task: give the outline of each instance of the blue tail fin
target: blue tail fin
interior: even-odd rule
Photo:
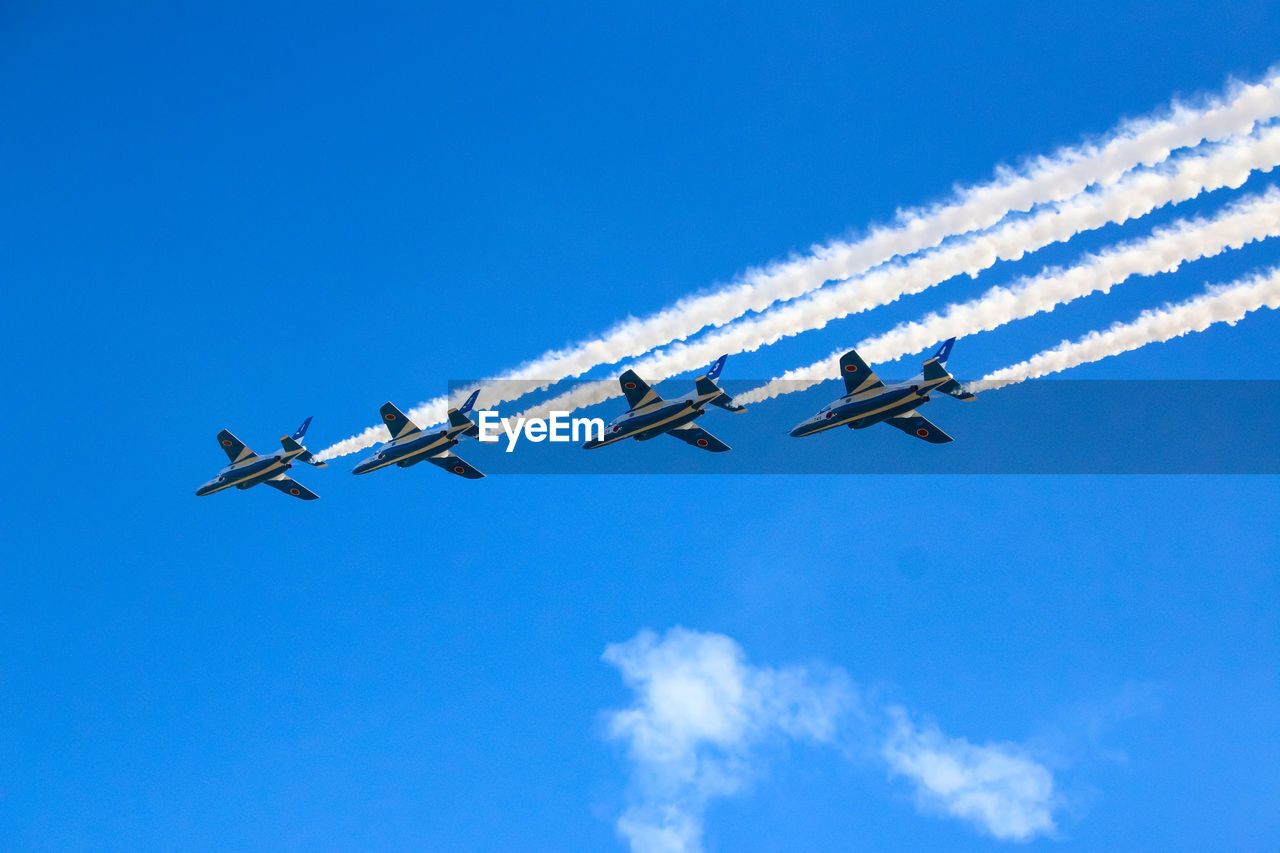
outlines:
[[[458,410],[462,414],[468,414],[472,409],[478,397],[480,389],[475,389],[466,401]]]
[[[308,416],[292,436],[292,439],[300,442],[304,436],[312,420],[312,416]]]
[[[947,360],[957,338],[952,337],[948,339],[943,343],[931,358],[936,360],[943,365]]]
[[[731,397],[720,389],[715,381],[720,375],[727,358],[727,354],[719,357],[710,367],[706,375],[699,377],[695,382],[697,393],[701,396],[714,395],[706,402],[733,412],[744,412],[747,408],[734,403]]]
[[[710,366],[705,378],[715,381],[719,377],[727,358],[727,354],[721,356]]]

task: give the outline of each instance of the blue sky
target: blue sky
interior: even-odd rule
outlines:
[[[738,649],[739,674],[764,684],[777,673],[842,707],[825,734],[779,715],[728,746],[695,742],[700,769],[737,756],[747,768],[732,795],[707,797],[699,837],[707,850],[986,849],[1017,845],[928,798],[883,755],[890,708],[906,708],[916,734],[1013,755],[1053,774],[1052,831],[1033,834],[1031,849],[1267,849],[1279,839],[1280,700],[1275,476],[856,476],[502,475],[471,483],[419,468],[349,477],[353,456],[297,476],[324,497],[308,505],[261,488],[197,500],[191,492],[224,463],[212,436],[224,426],[263,451],[309,414],[313,448],[363,430],[388,398],[410,407],[459,380],[490,375],[732,278],[990,178],[996,166],[1079,142],[1183,96],[1219,92],[1231,76],[1255,81],[1279,58],[1280,17],[1265,5],[1078,3],[1066,8],[714,4],[606,10],[592,3],[544,9],[223,5],[218,10],[14,3],[0,13],[0,142],[7,414],[0,678],[0,845],[8,849],[627,849],[616,822],[645,799],[648,765],[614,726],[618,709],[654,710],[604,652],[651,629],[661,650]],[[1258,174],[1245,185],[1092,234],[729,361],[726,377],[763,380],[924,312],[1275,183]],[[951,366],[974,376],[1278,261],[1266,241],[959,342]],[[1278,318],[1264,310],[1241,321],[1069,371],[1071,379],[1276,379]],[[964,444],[1001,448],[999,425],[945,400],[929,411]],[[766,402],[745,417],[794,423],[814,410],[809,397]],[[834,456],[892,444],[871,432],[810,438]],[[479,469],[500,468],[497,447],[460,447]],[[689,448],[657,441],[625,450],[677,458]]]

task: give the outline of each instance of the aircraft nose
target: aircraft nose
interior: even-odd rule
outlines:
[[[195,496],[204,496],[209,494],[213,489],[213,483],[207,483],[199,487],[195,492]]]

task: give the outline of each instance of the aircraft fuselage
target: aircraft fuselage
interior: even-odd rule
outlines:
[[[606,426],[604,440],[593,439],[583,445],[587,450],[601,447],[628,438],[647,440],[689,423],[704,414],[704,407],[721,392],[699,394],[695,391],[678,398],[658,401],[647,406],[629,411],[615,419]]]
[[[854,429],[862,429],[913,410],[929,400],[929,392],[947,379],[925,380],[922,376],[907,382],[886,385],[867,391],[846,395],[829,404],[812,417],[799,424],[789,432],[792,437],[812,435],[838,426],[847,426]]]
[[[430,432],[422,432],[383,444],[374,454],[363,460],[353,468],[352,473],[357,475],[370,472],[394,464],[399,464],[403,467],[415,461],[444,452],[460,443],[446,431]]]
[[[196,496],[204,496],[232,487],[246,489],[277,476],[291,468],[293,460],[301,451],[291,452],[282,451],[271,455],[255,455],[239,463],[234,463],[223,468],[216,477],[207,482],[196,491]]]

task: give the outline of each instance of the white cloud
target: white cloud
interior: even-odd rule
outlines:
[[[633,767],[632,792],[636,801],[617,822],[618,830],[638,853],[700,850],[703,816],[709,799],[733,794],[749,782],[754,772],[751,750],[766,740],[784,738],[828,743],[837,735],[839,718],[853,705],[853,690],[841,673],[815,673],[799,666],[779,670],[749,665],[740,646],[727,636],[673,628],[662,637],[645,630],[628,642],[608,645],[603,659],[620,670],[624,681],[637,694],[631,707],[607,714],[607,736],[624,742]]]
[[[947,737],[936,726],[916,727],[906,711],[896,706],[868,709],[860,692],[842,670],[799,666],[776,668],[751,665],[740,645],[728,636],[676,628],[661,636],[647,630],[628,641],[607,646],[602,659],[617,668],[635,697],[629,707],[606,713],[606,737],[624,744],[630,767],[629,805],[617,821],[617,830],[635,853],[690,853],[701,850],[706,809],[711,800],[741,792],[762,769],[764,747],[793,741],[838,746],[847,754],[872,754],[884,761],[892,774],[913,781],[920,810],[963,818],[1000,840],[1023,841],[1053,832],[1057,800],[1052,772],[1014,744],[974,745],[963,739]]]
[[[918,801],[922,809],[935,810],[971,822],[999,840],[1026,841],[1055,831],[1053,811],[1057,803],[1052,772],[1048,768],[1029,757],[1022,748],[1012,744],[975,745],[962,738],[947,737],[934,725],[916,726],[901,707],[888,710],[894,725],[880,752],[894,775],[907,777],[914,783]]]

